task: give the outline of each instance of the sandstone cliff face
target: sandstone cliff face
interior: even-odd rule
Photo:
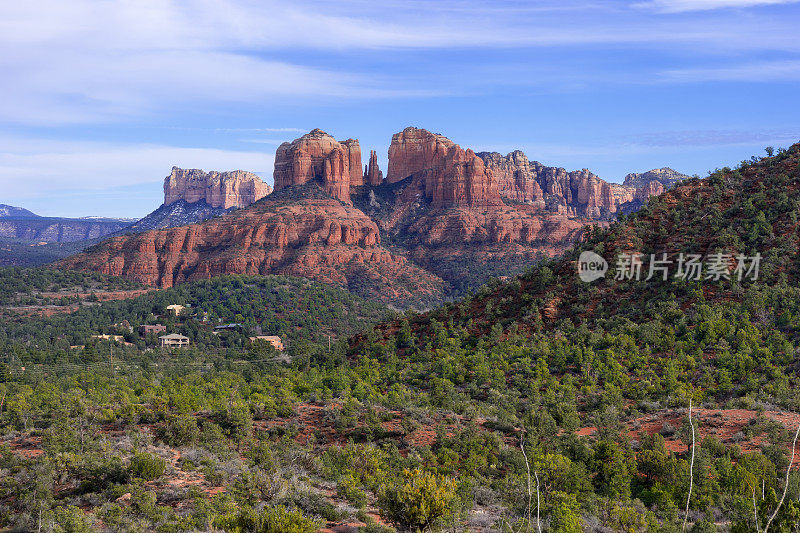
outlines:
[[[439,166],[442,159],[455,145],[453,141],[439,134],[434,134],[423,129],[408,127],[401,132],[394,134],[391,140],[388,153],[388,169],[386,178],[388,183],[396,183],[417,172]]]
[[[212,171],[207,173],[198,169],[183,169],[174,166],[171,173],[164,181],[164,205],[169,205],[179,200],[183,200],[190,204],[202,201],[206,202],[210,207],[228,209],[234,207],[243,208],[255,202],[272,192],[272,188],[255,174],[240,170],[225,172]]]
[[[531,204],[545,208],[551,212],[572,216],[583,216],[593,219],[608,218],[619,211],[621,205],[637,200],[645,200],[651,196],[660,194],[686,176],[669,169],[658,169],[640,174],[629,174],[622,185],[606,182],[587,170],[569,172],[562,168],[545,166],[536,161],[530,162],[522,151],[514,151],[505,156],[495,152],[483,152],[478,154],[497,179],[499,192],[502,198],[512,201]]]
[[[360,186],[364,184],[364,177],[361,173],[361,169],[362,159],[360,146],[358,139],[347,139],[340,144],[346,149],[349,172],[349,178],[350,186]]]
[[[640,187],[636,188],[635,195],[634,194],[635,199],[641,200],[643,201],[647,199],[651,196],[656,196],[662,194],[666,190],[664,186],[658,181],[653,180]]]
[[[650,196],[664,191],[673,175],[663,169],[627,177],[625,184],[607,183],[585,169],[571,172],[529,160],[523,152],[475,154],[443,136],[413,127],[392,136],[386,180],[382,176],[374,150],[362,170],[359,141],[351,139],[341,142],[318,129],[278,148],[275,161],[275,193],[254,205],[199,224],[111,239],[84,253],[61,262],[58,266],[127,276],[152,285],[165,287],[191,280],[232,273],[298,275],[342,286],[356,293],[403,307],[423,307],[440,299],[448,292],[477,287],[491,276],[509,276],[523,270],[542,257],[561,253],[580,237],[584,224],[606,224],[616,212],[636,210]],[[185,197],[164,208],[161,219],[182,219]],[[199,199],[207,188],[185,186],[183,195]]]
[[[361,173],[361,154],[358,140],[349,139],[340,143],[322,130],[316,129],[291,142],[281,144],[276,152],[275,160],[274,179],[275,189],[279,190],[292,186],[300,185],[313,181],[319,181],[327,193],[343,202],[350,203],[350,187],[362,185],[364,177]]]
[[[393,135],[389,150],[389,165],[387,176],[387,183],[395,183],[410,177],[417,188],[422,190],[434,209],[461,206],[475,208],[485,208],[503,205],[492,172],[486,168],[483,161],[470,149],[465,150],[445,137],[417,128],[409,127],[399,133]]]
[[[498,184],[499,193],[502,198],[518,202],[532,203],[544,207],[544,194],[536,169],[532,166],[527,157],[523,152],[517,150],[505,156],[495,152],[484,152],[476,154],[483,159],[487,168],[491,169]]]
[[[545,166],[535,161],[531,162],[522,151],[514,151],[505,156],[495,152],[484,152],[477,154],[493,173],[498,182],[499,192],[502,198],[517,202],[532,204],[568,216],[582,216],[597,219],[617,211],[611,186],[586,169],[579,171],[568,172],[562,168]]]
[[[281,274],[302,276],[342,286],[374,298],[397,304],[440,299],[443,295],[443,281],[409,262],[406,257],[392,253],[380,245],[380,235],[377,225],[360,211],[321,194],[302,197],[269,198],[248,208],[197,224],[112,238],[87,251],[58,262],[58,268],[99,271],[106,274],[130,277],[148,285],[167,287],[184,282],[228,274]]]

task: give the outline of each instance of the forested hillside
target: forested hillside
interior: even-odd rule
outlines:
[[[140,335],[139,326],[157,323],[166,327],[165,333],[179,333],[189,337],[192,346],[181,355],[194,363],[228,352],[231,358],[250,345],[248,336],[263,335],[279,335],[291,349],[311,353],[356,333],[390,315],[388,308],[356,297],[345,291],[302,279],[280,276],[257,277],[229,276],[185,284],[174,288],[149,292],[139,297],[101,303],[96,300],[84,302],[71,312],[36,318],[17,312],[17,308],[1,310],[3,319],[0,328],[5,363],[17,365],[70,363],[87,364],[103,358],[97,352],[109,353],[114,349],[99,335],[118,335],[121,341],[117,343],[118,363],[123,364],[127,357],[153,359],[145,352],[157,344],[157,339]],[[2,293],[3,301],[41,302],[43,292],[32,287],[41,287],[51,290],[64,286],[90,291],[94,288],[135,288],[136,284],[127,280],[76,272],[60,272],[47,269],[17,270],[6,273],[0,272],[0,280],[7,274],[11,277]],[[178,316],[167,307],[172,305],[185,306]],[[214,329],[221,325],[232,325],[227,330]]]
[[[123,302],[111,302],[45,321],[7,321],[3,335],[5,352],[38,364],[36,373],[9,368],[1,384],[0,520],[10,528],[55,531],[314,531],[321,528],[343,531],[537,531],[765,531],[795,531],[800,525],[800,474],[788,468],[800,415],[798,386],[800,155],[800,144],[790,149],[680,185],[607,229],[588,228],[583,242],[564,257],[538,265],[518,279],[485,287],[469,298],[428,313],[398,316],[328,349],[326,333],[355,313],[365,326],[380,313],[352,303],[338,314],[313,311],[338,308],[333,294],[325,307],[306,306],[306,296],[282,300],[281,286],[325,300],[325,290],[287,278],[234,278],[189,284]],[[123,365],[100,364],[110,358],[108,340],[72,349],[69,343],[124,319],[132,325],[150,322],[172,303],[190,304],[190,316],[166,320],[168,327],[196,339],[200,347],[167,351],[149,346],[146,339],[113,349]],[[293,351],[285,362],[268,349],[249,347],[242,337],[202,333],[206,312],[209,324],[230,321],[249,327],[290,323],[317,345]],[[662,252],[676,269],[682,254],[699,254],[708,265],[718,253],[728,258],[725,269],[703,270],[699,278],[649,276],[651,253],[663,260]],[[591,250],[609,261],[608,275],[588,284],[577,276],[579,254]],[[619,254],[642,253],[642,279],[614,279]],[[758,274],[737,271],[738,257],[761,256]],[[69,371],[54,364],[63,358],[90,366]],[[291,305],[295,315],[260,311]]]

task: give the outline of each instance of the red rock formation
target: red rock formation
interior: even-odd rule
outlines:
[[[481,208],[503,205],[498,192],[497,183],[490,171],[486,169],[483,161],[471,150],[464,150],[459,146],[441,135],[431,133],[426,130],[409,127],[393,136],[389,150],[389,166],[387,176],[387,183],[395,183],[412,176],[412,183],[422,190],[434,208],[446,208],[458,206]]]
[[[661,194],[665,191],[665,187],[659,181],[653,180],[640,187],[636,189],[634,197],[639,200],[645,200],[651,196],[656,196]]]
[[[517,202],[534,203],[544,207],[544,193],[540,184],[536,168],[532,166],[525,154],[520,151],[514,151],[505,156],[495,152],[489,153],[487,152],[476,154],[483,159],[487,168],[491,169],[498,184],[499,193],[503,198]]]
[[[402,180],[417,172],[439,166],[439,161],[456,145],[449,139],[441,135],[431,133],[426,130],[412,127],[407,127],[403,131],[393,135],[388,154],[388,169],[386,178],[388,183],[394,183]]]
[[[383,174],[378,165],[376,152],[371,149],[370,154],[369,164],[365,166],[363,182],[371,186],[377,186],[383,184]]]
[[[553,214],[544,215],[533,206],[504,206],[491,210],[478,210],[466,208],[458,208],[435,213],[418,219],[405,231],[421,244],[429,246],[454,246],[507,243],[524,244],[538,244],[548,247],[563,249],[572,244],[578,237],[585,223],[581,220],[569,218]]]
[[[220,207],[226,209],[233,207],[246,207],[272,192],[272,188],[255,174],[240,170],[225,172],[212,171],[207,173],[198,169],[183,169],[174,166],[170,175],[165,178],[164,184],[165,206],[182,199],[189,203],[204,201],[212,207]]]
[[[491,276],[505,276],[521,271],[543,256],[562,252],[578,239],[586,222],[598,221],[602,226],[619,207],[635,209],[642,200],[668,186],[660,180],[674,177],[666,171],[657,171],[649,181],[647,173],[631,177],[632,185],[608,184],[587,170],[571,172],[529,161],[523,152],[474,154],[440,135],[409,127],[392,137],[386,181],[393,187],[374,187],[384,182],[373,150],[362,174],[359,141],[339,141],[318,129],[278,148],[274,172],[276,193],[249,208],[198,224],[111,239],[57,265],[61,268],[75,268],[131,277],[145,283],[167,287],[180,282],[225,274],[292,274],[344,286],[360,294],[403,306],[434,301],[444,295],[445,279],[453,287],[476,286]],[[200,198],[200,188],[186,186],[184,195]],[[391,252],[380,244],[382,233],[392,241]],[[308,186],[283,193],[283,189],[304,184]],[[351,205],[351,186],[355,202],[363,211]]]
[[[347,148],[350,186],[360,186],[364,184],[364,179],[361,170],[362,159],[360,145],[358,139],[348,139],[340,143]]]
[[[327,197],[297,199],[268,199],[250,207],[198,224],[117,237],[105,241],[89,252],[84,252],[61,261],[56,268],[87,270],[128,277],[152,286],[169,287],[179,283],[226,274],[281,274],[302,276],[355,289],[366,295],[399,305],[420,301],[420,295],[435,300],[442,297],[444,282],[380,245],[380,237],[377,225],[359,210]]]
[[[569,216],[583,216],[593,219],[607,218],[619,210],[620,205],[637,199],[642,200],[655,194],[661,194],[665,189],[664,184],[668,182],[669,186],[686,177],[670,169],[659,169],[642,174],[631,174],[626,177],[623,185],[606,182],[587,170],[568,172],[562,168],[545,166],[535,161],[531,163],[522,151],[514,151],[505,156],[495,152],[486,152],[477,154],[493,173],[498,183],[499,194],[504,199],[546,207],[548,211]],[[650,175],[657,185],[650,184]]]
[[[340,143],[322,130],[316,129],[290,143],[282,143],[276,151],[274,175],[275,191],[291,186],[304,184],[313,180],[320,181],[328,194],[350,204],[350,186],[363,185],[363,177],[361,173],[361,154],[358,140],[349,139]]]

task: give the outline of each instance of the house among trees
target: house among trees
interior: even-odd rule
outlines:
[[[179,316],[184,311],[185,307],[185,306],[177,304],[171,304],[166,307],[166,310],[173,312],[175,316]]]
[[[140,336],[145,336],[151,333],[155,334],[164,333],[166,332],[166,325],[157,324],[155,325],[141,325],[139,328],[139,332]]]
[[[159,337],[161,345],[161,347],[189,347],[189,338],[185,336],[175,333],[164,335]]]
[[[118,342],[124,342],[124,336],[120,335],[100,334],[102,335],[92,335],[92,338],[100,339],[105,340],[112,340]]]
[[[241,330],[242,328],[242,324],[238,323],[227,323],[229,324],[224,324],[213,327],[215,331],[230,330]]]
[[[284,346],[282,340],[279,336],[259,335],[260,336],[249,337],[250,342],[263,341],[270,343],[278,352],[282,352],[284,350]]]

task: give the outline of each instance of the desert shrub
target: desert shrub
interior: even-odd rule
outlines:
[[[697,522],[693,525],[690,531],[692,533],[716,533],[717,529],[713,523],[705,519]]]
[[[359,488],[357,479],[349,474],[342,477],[337,484],[337,495],[340,497],[345,499],[357,507],[364,507],[367,503],[367,496],[365,492]]]
[[[581,533],[582,529],[579,514],[579,506],[575,496],[559,492],[554,495],[556,501],[551,516],[550,530],[554,533]]]
[[[89,518],[77,506],[68,505],[57,507],[52,513],[52,529],[49,530],[54,533],[89,533],[95,530]]]
[[[313,515],[320,516],[329,521],[335,521],[342,520],[346,515],[339,510],[319,493],[304,491],[291,495],[289,501],[304,512]]]
[[[437,521],[450,515],[456,498],[456,484],[454,480],[427,472],[417,468],[413,470],[405,469],[401,477],[402,481],[384,487],[378,501],[381,516],[394,524],[402,530],[419,531],[432,528]]]
[[[138,453],[132,457],[128,469],[131,475],[134,477],[140,478],[146,481],[154,480],[160,477],[164,474],[166,467],[166,461],[159,457],[145,453]]]
[[[259,501],[269,502],[284,494],[288,487],[288,483],[276,472],[267,472],[257,468],[251,470],[242,472],[237,478],[232,485],[231,490],[238,498],[255,503]]]
[[[98,454],[87,454],[84,458],[77,473],[82,479],[79,488],[80,492],[96,492],[101,491],[115,484],[119,484],[126,483],[130,477],[130,472],[126,470],[121,459],[115,455],[106,456]]]
[[[239,442],[243,439],[251,434],[253,421],[252,414],[248,406],[243,404],[237,404],[215,413],[214,417],[219,424],[235,442]]]
[[[280,505],[273,507],[267,507],[258,512],[249,507],[241,509],[237,516],[226,515],[219,517],[215,521],[215,526],[230,532],[257,533],[312,533],[317,531],[319,525],[313,520],[305,515],[299,509],[289,509],[284,506]]]
[[[169,417],[162,432],[162,440],[171,446],[184,446],[196,443],[200,437],[200,430],[197,424],[195,417],[190,415],[178,415]]]

